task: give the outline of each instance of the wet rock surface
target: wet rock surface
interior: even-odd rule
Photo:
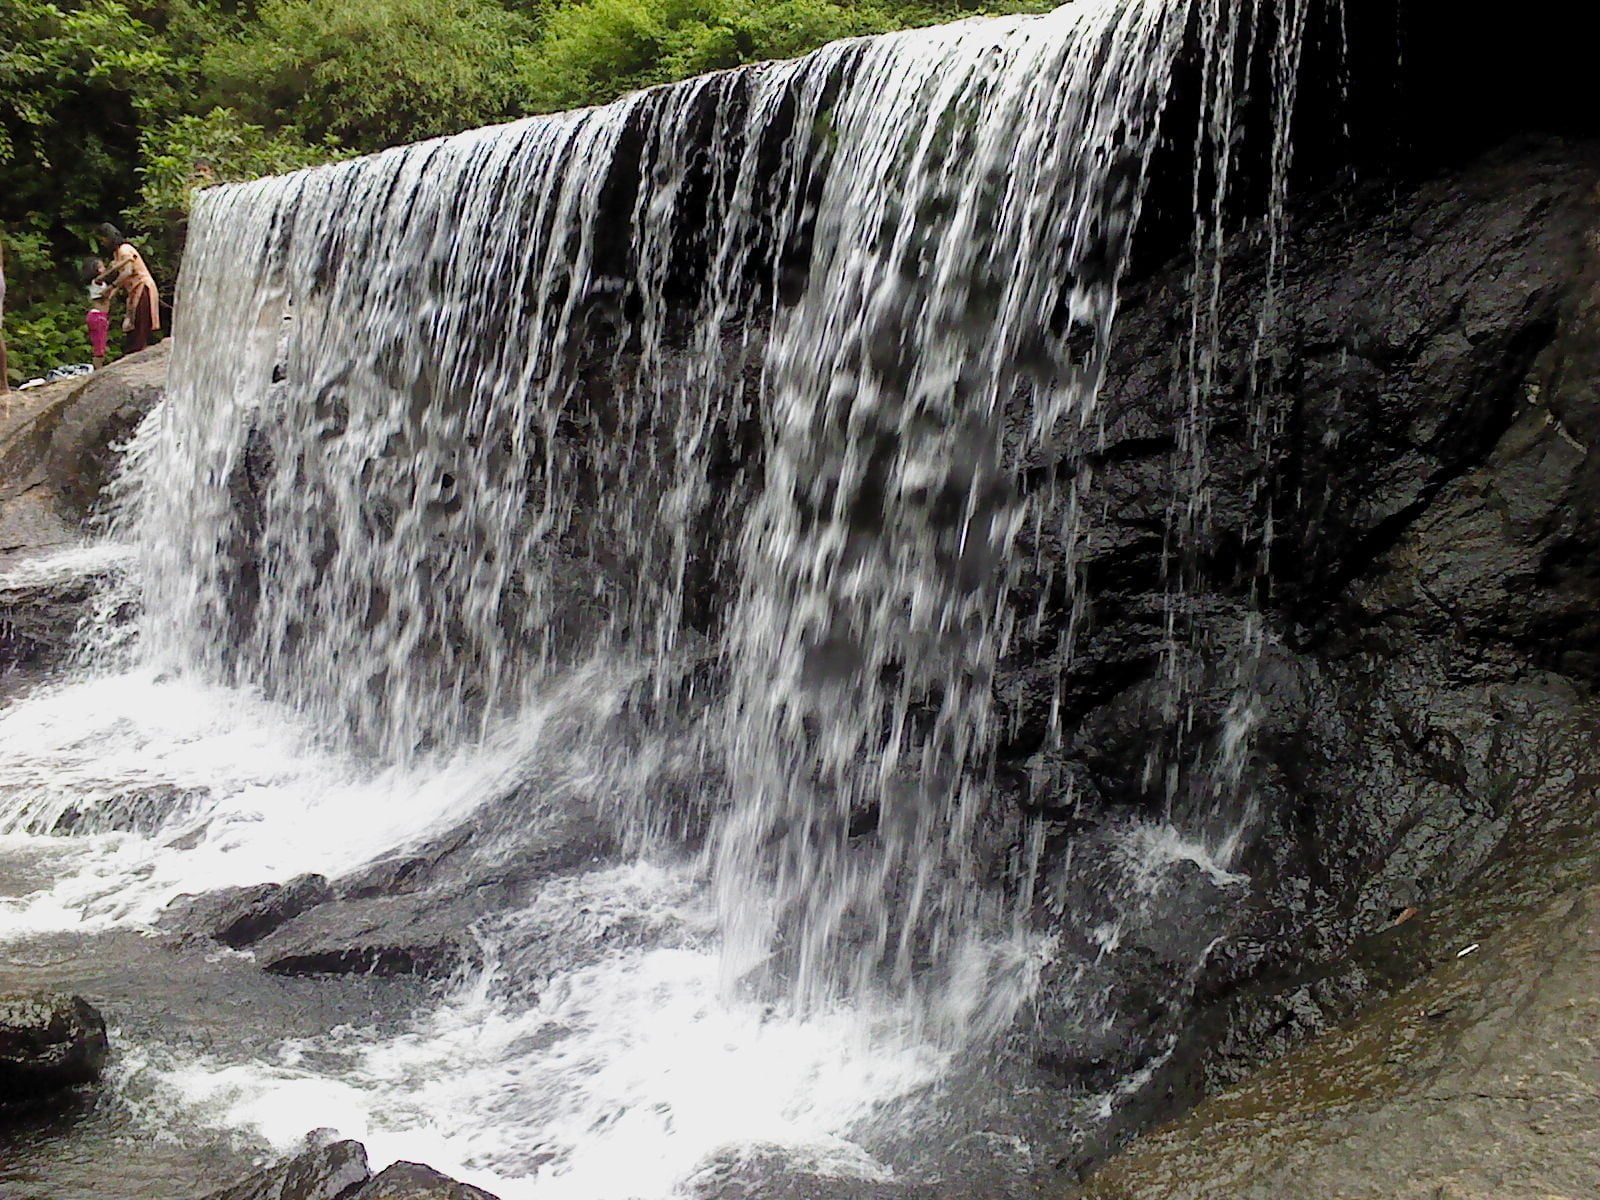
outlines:
[[[1042,924],[1058,913],[1102,912],[1097,943],[1070,944],[1047,975],[1032,1051],[1042,1069],[1069,1090],[1091,1092],[1158,1058],[1162,1066],[1122,1113],[1131,1126],[1194,1101],[1393,990],[1436,962],[1425,951],[1359,966],[1360,945],[1407,908],[1434,906],[1530,855],[1559,829],[1593,824],[1600,714],[1594,695],[1600,588],[1600,331],[1599,154],[1591,143],[1514,144],[1439,180],[1304,212],[1280,287],[1278,331],[1262,338],[1252,312],[1265,284],[1258,249],[1244,237],[1231,252],[1219,327],[1218,394],[1192,412],[1169,354],[1183,316],[1184,268],[1133,287],[1095,427],[1022,471],[1081,512],[1078,580],[1025,579],[1013,598],[1021,617],[1044,612],[1040,638],[1019,645],[997,681],[1013,733],[998,766],[1016,805],[1049,821]],[[1116,851],[1131,831],[1174,822],[1211,848],[1237,841],[1229,866],[1241,879],[1221,889],[1177,855],[1154,881],[1117,873]],[[1206,444],[1204,518],[1191,523],[1182,560],[1166,559],[1172,504],[1196,439]],[[1060,696],[1067,744],[1049,747],[1045,719]],[[1130,1130],[1114,1121],[1096,1136],[1113,1145]],[[1255,446],[1264,430],[1275,450],[1267,461]]]
[[[491,1193],[452,1179],[423,1164],[399,1161],[376,1175],[354,1195],[353,1200],[497,1200]]]
[[[1282,1196],[1475,1200],[1492,1197],[1574,1200],[1600,1192],[1600,1060],[1593,1051],[1600,1024],[1600,887],[1566,892],[1537,912],[1502,926],[1480,926],[1473,950],[1374,1008],[1350,1027],[1328,1035],[1263,1071],[1244,1086],[1209,1099],[1180,1123],[1149,1134],[1103,1169],[1080,1194],[1087,1200],[1184,1200],[1224,1196],[1247,1200]]]
[[[43,579],[0,580],[0,671],[10,672],[20,668],[48,666],[63,657],[79,622],[97,589],[97,581],[93,576],[80,575],[61,579]]]
[[[371,1176],[365,1148],[359,1141],[340,1140],[310,1149],[297,1156],[268,1168],[236,1184],[209,1194],[204,1200],[345,1200],[358,1193]]]
[[[172,904],[173,919],[183,926],[194,929],[229,947],[237,949],[260,940],[287,922],[330,898],[333,894],[325,877],[307,873],[283,884],[268,883],[242,888],[225,889],[196,897],[181,897]]]
[[[0,1118],[8,1112],[34,1106],[63,1090],[97,1080],[110,1054],[105,1022],[99,1012],[82,997],[48,993],[20,995],[0,995]]]
[[[241,1182],[206,1196],[204,1200],[497,1200],[490,1192],[459,1182],[420,1163],[396,1162],[375,1175],[371,1173],[365,1148],[358,1140],[337,1140],[313,1148],[259,1172]]]
[[[574,802],[531,831],[522,828],[530,796],[518,787],[484,806],[472,821],[330,882],[316,875],[181,898],[162,917],[163,930],[180,936],[209,938],[237,949],[248,949],[263,969],[278,975],[357,975],[446,977],[477,960],[481,949],[473,926],[488,917],[520,911],[541,886],[605,860],[614,851],[615,834],[588,804]],[[552,957],[570,962],[584,947],[549,947]]]
[[[386,975],[447,975],[467,960],[474,949],[469,928],[473,920],[492,910],[490,896],[479,897],[468,912],[431,895],[403,895],[334,901],[320,907],[268,937],[254,948],[258,960],[270,973],[289,974],[352,973]]]

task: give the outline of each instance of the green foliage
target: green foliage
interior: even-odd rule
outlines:
[[[0,0],[0,209],[0,219],[10,223],[29,213],[49,213],[58,224],[106,220],[107,208],[134,190],[138,128],[144,118],[171,102],[183,74],[149,28],[115,0],[94,0],[76,7],[31,0]]]
[[[821,0],[775,0],[762,4],[747,0],[586,0],[556,9],[548,17],[529,79],[530,107],[545,110],[602,102],[635,88],[758,59],[791,56],[836,38],[862,32],[872,26],[860,8]]]
[[[8,354],[7,373],[13,386],[42,375],[55,366],[89,361],[90,347],[85,321],[87,301],[64,290],[48,300],[31,304],[23,314],[8,314],[4,326]],[[113,332],[110,359],[117,357],[115,349],[116,336]]]
[[[517,100],[533,28],[525,17],[487,0],[265,0],[239,37],[217,43],[204,54],[204,73],[218,99],[265,126],[295,129],[317,143],[331,136],[366,151],[509,118],[519,111]]]
[[[194,193],[205,186],[242,181],[291,171],[351,156],[331,136],[317,144],[308,144],[288,130],[273,131],[244,121],[235,111],[218,107],[202,115],[185,114],[156,129],[143,131],[140,144],[142,188],[139,201],[129,214],[138,227],[161,231],[169,260],[175,260],[181,248],[181,235]]]
[[[104,0],[0,0],[0,239],[5,245],[8,292],[5,328],[14,377],[88,357],[77,262],[93,250],[89,230],[108,219],[134,232],[163,291],[170,297],[190,199],[198,187],[295,169],[347,155],[532,113],[607,101],[629,90],[742,63],[798,55],[834,38],[896,29],[982,13],[1044,11],[1050,0],[510,0]]]
[[[577,0],[549,11],[528,77],[528,107],[534,112],[605,102],[629,90],[752,62],[797,56],[837,38],[902,29],[971,15],[1047,11],[1054,4],[1028,0],[899,2],[882,0],[852,3],[841,0]]]

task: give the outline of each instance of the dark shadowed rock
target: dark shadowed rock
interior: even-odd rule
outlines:
[[[91,807],[72,806],[61,812],[47,830],[36,830],[58,836],[84,835],[111,832],[133,832],[150,835],[164,824],[198,807],[211,796],[204,788],[180,787],[170,784],[150,784],[130,787],[96,800]]]
[[[241,1182],[206,1196],[204,1200],[348,1200],[371,1178],[365,1147],[355,1140],[343,1140],[310,1149],[295,1157],[266,1169]]]
[[[397,1162],[378,1174],[355,1194],[352,1200],[498,1200],[491,1193],[449,1178],[425,1165],[409,1162]]]
[[[260,940],[287,922],[330,898],[332,894],[326,878],[316,874],[304,874],[283,884],[267,883],[248,887],[224,889],[201,896],[178,897],[170,907],[169,925],[206,936],[234,948],[240,948]]]
[[[615,832],[590,803],[566,803],[530,829],[526,817],[528,804],[539,802],[536,783],[513,788],[480,806],[472,821],[405,852],[379,861],[331,883],[332,897],[280,926],[252,948],[265,969],[281,974],[349,973],[444,976],[476,958],[479,948],[470,927],[487,916],[517,911],[549,880],[585,870],[615,849]]]
[[[27,996],[0,996],[0,1112],[9,1106],[24,1107],[45,1099],[60,1090],[97,1080],[109,1054],[104,1018],[86,1000],[76,996],[46,994]]]
[[[340,899],[355,900],[409,894],[423,889],[438,878],[448,865],[471,845],[473,829],[468,823],[410,852],[381,859],[339,880],[337,892]]]
[[[1076,645],[1057,643],[1069,600],[1059,581],[1024,575],[1014,599],[1020,616],[1043,609],[1052,619],[1000,669],[996,688],[1012,734],[998,765],[1022,805],[1051,823],[1042,875],[1065,952],[1039,996],[1036,1042],[1042,1065],[1070,1087],[1098,1086],[1162,1057],[1146,1098],[1122,1106],[1135,1123],[1241,1079],[1255,1064],[1341,1022],[1437,961],[1398,936],[1375,958],[1360,947],[1406,907],[1431,907],[1485,880],[1600,804],[1593,761],[1600,741],[1600,351],[1600,151],[1591,145],[1521,144],[1411,190],[1354,200],[1342,214],[1302,221],[1282,284],[1280,328],[1258,338],[1259,248],[1243,237],[1230,252],[1216,391],[1205,413],[1207,512],[1186,545],[1184,595],[1170,594],[1163,533],[1183,465],[1177,431],[1192,419],[1168,354],[1184,304],[1187,265],[1131,287],[1095,425],[1049,463],[1022,464],[1025,479],[1074,478],[1081,521]],[[1215,846],[1242,829],[1230,868],[1244,879],[1230,898],[1194,894],[1195,876],[1132,890],[1097,849],[1106,827],[1171,820]],[[1135,902],[1154,937],[1122,935],[1113,947],[1073,944],[1072,929],[1100,927]],[[1235,783],[1215,772],[1241,697],[1249,697],[1248,728]],[[1180,753],[1173,739],[1172,679],[1193,721]],[[1275,432],[1269,470],[1249,433],[1263,419]],[[1065,745],[1050,746],[1045,723],[1053,703],[1063,705]],[[1261,612],[1260,649],[1245,655],[1251,611]],[[1271,543],[1262,502],[1272,501]]]
[[[60,659],[70,645],[74,632],[96,589],[97,579],[87,574],[38,579],[13,573],[0,576],[0,670],[22,666],[47,666]]]
[[[473,954],[475,948],[468,927],[473,920],[491,910],[489,897],[456,898],[427,894],[334,901],[321,905],[280,928],[253,947],[258,959],[267,971],[283,974],[357,973],[383,975],[447,975]]]

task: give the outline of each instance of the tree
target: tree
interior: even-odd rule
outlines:
[[[313,144],[332,137],[363,152],[520,116],[519,93],[534,30],[527,18],[487,0],[264,0],[240,35],[215,44],[205,54],[202,67],[212,99],[266,130],[293,129]]]

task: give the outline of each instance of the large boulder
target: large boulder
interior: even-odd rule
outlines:
[[[616,834],[591,801],[575,798],[555,810],[533,830],[526,828],[527,805],[538,801],[536,784],[516,785],[476,809],[472,821],[372,863],[331,883],[316,875],[178,899],[163,916],[162,928],[181,937],[205,936],[237,948],[248,947],[265,970],[282,975],[360,974],[446,977],[478,955],[480,946],[472,931],[475,923],[495,914],[520,911],[551,881],[580,874],[613,852]],[[562,945],[547,947],[551,958],[568,962],[595,949],[583,939],[551,933]]]
[[[169,344],[165,342],[92,375],[14,395],[0,424],[0,676],[17,668],[48,669],[66,655],[81,617],[122,565],[108,552],[68,553],[85,540],[103,489],[115,471],[120,449],[165,392]],[[104,618],[113,622],[126,615],[107,611]]]
[[[1552,834],[1594,813],[1600,647],[1600,253],[1600,151],[1590,144],[1520,143],[1429,182],[1306,214],[1278,285],[1279,326],[1263,337],[1255,315],[1264,280],[1260,241],[1244,236],[1229,250],[1213,394],[1192,410],[1170,352],[1185,317],[1189,267],[1181,263],[1130,288],[1097,420],[1021,472],[1069,497],[1074,508],[1040,524],[1043,560],[1061,557],[1049,530],[1077,528],[1078,588],[1026,573],[1014,599],[1020,617],[1046,613],[997,676],[1008,739],[997,765],[1015,804],[1047,819],[1041,919],[1061,931],[1064,953],[1045,973],[1035,1038],[1040,1065],[1068,1087],[1095,1088],[1157,1062],[1148,1097],[1121,1110],[1134,1123],[1236,1081],[1262,1060],[1331,1027],[1431,963],[1423,952],[1355,968],[1352,949],[1410,908],[1428,909],[1473,886],[1500,860],[1532,860]],[[1157,875],[1128,881],[1097,848],[1122,830],[1172,825],[1191,839],[1187,849],[1139,856]],[[1204,445],[1204,514],[1172,539],[1172,497],[1188,486],[1187,445]],[[1184,857],[1212,851],[1239,880],[1222,892]],[[1062,708],[1063,745],[1047,736],[1052,705]]]
[[[265,1169],[240,1182],[206,1196],[204,1200],[497,1200],[492,1194],[450,1178],[425,1165],[411,1162],[397,1162],[374,1176],[370,1170],[366,1150],[358,1140],[337,1140],[323,1143]],[[316,1141],[319,1133],[312,1132],[307,1141]]]
[[[207,936],[232,948],[239,949],[262,939],[287,922],[331,898],[333,892],[324,876],[308,873],[282,883],[271,882],[245,887],[226,888],[199,896],[183,895],[172,902],[169,921],[181,929]]]
[[[110,1054],[104,1019],[94,1007],[79,996],[49,994],[0,996],[0,1109],[28,1107],[65,1089],[97,1080]]]
[[[292,1158],[273,1165],[238,1183],[209,1194],[204,1200],[348,1200],[371,1177],[365,1147],[355,1140],[334,1140],[311,1148]]]
[[[269,972],[292,975],[323,974],[421,975],[447,976],[475,953],[475,947],[469,925],[492,910],[492,897],[470,897],[463,903],[432,893],[328,902],[283,925],[253,947],[258,960]]]
[[[57,522],[56,528],[76,531],[93,509],[116,466],[119,450],[165,393],[170,343],[166,341],[74,382],[45,389],[36,402],[24,398],[25,416],[10,423],[0,443],[0,533],[23,506],[48,515]],[[10,535],[0,538],[0,556],[62,540],[54,536],[43,543]],[[33,536],[50,532],[41,526]]]

